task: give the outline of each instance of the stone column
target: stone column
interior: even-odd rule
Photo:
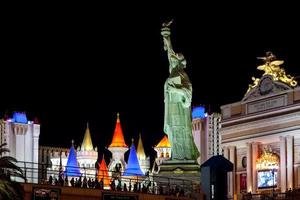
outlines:
[[[285,137],[281,136],[280,137],[280,184],[281,192],[285,192],[287,187],[286,182],[286,142]]]
[[[253,191],[252,188],[252,147],[251,143],[247,143],[247,192],[251,192]]]
[[[234,163],[233,164],[233,171],[228,174],[230,174],[229,177],[229,193],[231,197],[233,197],[235,193],[235,160],[236,156],[234,155],[236,155],[235,150],[236,150],[235,146],[232,146],[229,148],[230,152],[230,162]]]
[[[227,147],[223,147],[223,153],[225,158],[229,160],[229,148]],[[230,183],[229,179],[230,173],[231,172],[227,173],[227,194],[230,195]]]
[[[228,147],[223,147],[223,152],[225,153],[223,153],[225,158],[229,160],[229,151]]]
[[[33,142],[32,145],[33,153],[32,162],[35,164],[32,166],[35,170],[36,169],[40,166],[38,165],[39,149],[39,141],[40,129],[40,125],[38,124],[33,124],[32,129],[33,134],[32,137]],[[33,183],[38,183],[38,173],[34,173],[33,176]]]
[[[258,155],[258,144],[259,143],[255,142],[253,143],[252,144],[252,185],[253,193],[256,193],[257,191],[257,177],[256,162]]]
[[[286,136],[287,154],[287,185],[288,189],[293,189],[293,158],[294,154],[293,149],[293,136]]]

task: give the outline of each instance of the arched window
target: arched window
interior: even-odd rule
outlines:
[[[167,158],[171,157],[169,156],[169,152],[166,152],[166,158]]]
[[[162,152],[161,151],[160,157],[163,158],[164,157],[164,153]]]

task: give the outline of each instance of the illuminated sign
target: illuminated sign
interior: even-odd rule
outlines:
[[[277,185],[277,170],[265,170],[261,171],[258,171],[257,176],[257,185],[259,189],[265,188],[269,188],[276,187]]]
[[[202,118],[206,117],[205,110],[206,109],[202,106],[197,106],[199,107],[194,107],[192,111],[192,117],[193,119],[198,118]]]
[[[12,120],[12,122],[27,124],[28,120],[27,121],[27,117],[25,113],[15,112],[14,112]]]
[[[112,193],[103,193],[102,198],[102,200],[138,200],[138,195],[134,195],[122,194],[118,193],[120,194]]]

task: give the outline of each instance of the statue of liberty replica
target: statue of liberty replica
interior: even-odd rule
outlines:
[[[164,132],[168,135],[168,152],[171,148],[170,155],[171,156],[163,157],[159,153],[153,168],[153,174],[157,175],[153,178],[158,182],[165,181],[165,177],[174,178],[177,179],[170,179],[172,185],[180,185],[184,182],[185,187],[193,185],[189,182],[193,180],[193,184],[200,182],[200,167],[196,160],[199,156],[199,153],[194,142],[192,132],[191,107],[192,95],[192,85],[187,74],[184,70],[186,67],[186,61],[183,55],[174,51],[171,44],[170,35],[171,34],[170,29],[171,22],[162,24],[161,34],[163,37],[164,49],[166,50],[169,62],[169,76],[164,85],[164,102],[165,106],[164,127]],[[156,147],[157,151],[161,153],[167,150],[166,149],[159,151],[158,144]]]
[[[193,139],[192,132],[191,107],[192,95],[192,85],[190,81],[188,76],[184,70],[186,67],[186,61],[184,57],[181,53],[177,53],[173,50],[170,38],[170,26],[172,21],[167,23],[163,23],[161,31],[161,35],[163,36],[164,48],[167,52],[169,63],[169,72],[170,74],[165,83],[164,88],[165,118],[164,116],[164,131],[168,136],[169,141],[171,142],[172,153],[171,160],[195,160],[198,158],[199,154]]]

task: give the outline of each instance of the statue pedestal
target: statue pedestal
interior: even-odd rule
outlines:
[[[156,165],[153,171],[153,178],[155,182],[159,185],[163,185],[164,189],[165,190],[169,190],[170,188],[174,188],[177,186],[181,188],[184,188],[185,191],[192,191],[198,188],[200,184],[200,166],[197,162],[196,160],[162,160],[160,161],[155,163]]]

